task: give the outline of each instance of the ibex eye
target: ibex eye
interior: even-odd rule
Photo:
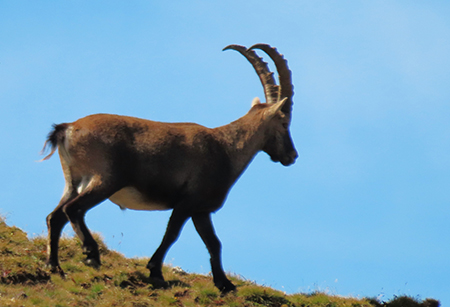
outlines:
[[[288,124],[287,123],[283,123],[282,125],[284,129],[288,129]]]

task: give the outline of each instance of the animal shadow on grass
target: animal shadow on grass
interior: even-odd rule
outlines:
[[[181,281],[177,279],[167,281],[163,281],[156,279],[149,278],[147,274],[143,274],[142,272],[137,271],[132,274],[126,279],[122,281],[119,285],[122,288],[137,288],[151,286],[155,289],[169,289],[175,287],[184,287],[188,288],[190,285]]]

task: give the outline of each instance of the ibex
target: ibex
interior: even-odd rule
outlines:
[[[276,49],[264,44],[257,44],[248,49],[238,45],[229,45],[222,50],[233,49],[245,56],[257,73],[264,89],[266,103],[261,103],[258,98],[254,99],[250,111],[239,119],[221,127],[211,129],[194,123],[166,123],[125,116],[102,114],[90,115],[74,122],[54,125],[44,145],[44,150],[50,145],[51,151],[43,160],[49,159],[58,149],[66,184],[62,198],[56,208],[47,218],[49,236],[47,265],[51,266],[51,271],[63,274],[58,258],[58,245],[62,230],[69,220],[81,242],[87,265],[100,266],[100,258],[98,246],[85,224],[84,215],[90,209],[107,199],[123,208],[138,210],[173,210],[162,242],[146,266],[150,271],[150,281],[165,285],[162,273],[162,263],[169,248],[176,241],[185,222],[191,218],[209,252],[214,284],[224,293],[235,290],[234,286],[225,275],[221,261],[221,244],[215,233],[210,214],[221,208],[230,189],[259,151],[265,151],[272,160],[286,166],[293,164],[298,156],[289,132],[291,117],[293,89],[290,71],[284,58]],[[261,49],[273,60],[279,75],[278,86],[266,63],[256,55],[254,49]]]

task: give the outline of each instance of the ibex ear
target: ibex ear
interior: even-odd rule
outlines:
[[[287,100],[287,98],[285,98],[267,108],[265,111],[264,116],[266,119],[270,119],[274,117],[282,108]]]
[[[256,97],[252,100],[251,107],[254,107],[256,105],[261,104],[261,102],[259,98],[257,97]]]

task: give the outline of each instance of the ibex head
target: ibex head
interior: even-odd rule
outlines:
[[[274,48],[265,44],[256,44],[248,49],[239,45],[229,45],[222,50],[232,49],[239,52],[251,63],[260,79],[262,85],[264,89],[266,103],[261,103],[259,99],[255,98],[252,104],[254,109],[264,109],[263,115],[268,126],[266,133],[266,141],[263,149],[271,158],[275,162],[279,162],[285,166],[293,164],[298,156],[291,137],[289,128],[290,128],[292,105],[293,87],[291,79],[291,72],[288,67],[287,62],[281,54]],[[273,72],[270,71],[266,63],[255,53],[254,49],[259,49],[267,53],[273,61],[276,67],[279,77],[279,85],[277,85],[273,77]]]

